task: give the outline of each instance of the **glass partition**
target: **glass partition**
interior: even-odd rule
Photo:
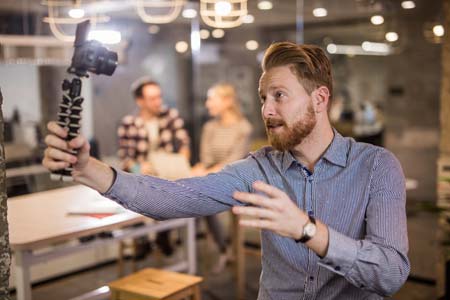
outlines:
[[[424,171],[421,175],[405,164],[406,173],[422,183],[417,192],[423,197],[430,197],[429,192],[435,181],[434,163],[437,155],[441,39],[443,31],[442,1],[405,1],[333,0],[261,1],[247,0],[247,12],[240,25],[232,28],[215,28],[203,20],[200,1],[167,1],[176,4],[183,2],[176,18],[165,24],[146,23],[134,1],[79,1],[87,16],[95,12],[102,17],[95,29],[115,30],[121,33],[121,43],[109,46],[119,52],[120,63],[113,77],[93,75],[84,81],[86,102],[83,114],[84,133],[98,144],[98,154],[103,158],[117,158],[117,128],[124,115],[136,112],[136,105],[130,91],[131,84],[140,76],[150,76],[161,84],[165,103],[171,107],[177,107],[185,121],[192,140],[192,164],[198,160],[198,147],[202,126],[208,118],[204,105],[208,88],[218,82],[230,82],[236,86],[243,111],[254,127],[254,148],[264,144],[265,132],[260,116],[260,106],[257,92],[261,58],[265,50],[272,42],[286,40],[317,44],[327,52],[333,64],[334,94],[330,117],[338,130],[359,140],[383,145],[392,150],[404,161],[417,156]],[[48,7],[33,0],[22,1],[26,6],[9,0],[0,3],[1,45],[0,83],[4,96],[4,112],[7,123],[6,132],[9,144],[30,144],[32,156],[25,159],[25,165],[38,163],[42,154],[45,123],[56,118],[58,103],[61,97],[60,85],[71,56],[72,43],[56,42],[49,24]],[[147,14],[160,14],[175,11],[149,7],[144,8]],[[67,19],[74,2],[67,0],[68,6],[59,13]],[[232,10],[243,5],[234,0]],[[215,7],[205,14],[213,14]],[[416,143],[418,137],[425,142]]]

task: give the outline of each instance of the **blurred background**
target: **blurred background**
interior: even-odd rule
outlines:
[[[434,299],[444,294],[445,286],[444,268],[446,259],[442,259],[442,242],[436,235],[442,207],[447,207],[449,189],[445,179],[441,184],[441,199],[437,189],[439,178],[450,172],[449,119],[449,48],[448,27],[450,16],[449,2],[444,0],[310,0],[188,1],[110,0],[106,1],[80,0],[1,0],[0,5],[0,86],[4,97],[5,145],[8,193],[9,197],[55,188],[63,185],[48,181],[48,175],[39,165],[42,155],[46,122],[55,119],[62,93],[61,86],[72,55],[75,24],[89,18],[93,24],[91,30],[93,35],[119,54],[119,64],[113,77],[91,76],[83,81],[83,94],[82,131],[92,142],[95,156],[114,163],[118,147],[116,131],[123,116],[137,109],[129,87],[140,76],[149,76],[161,84],[164,101],[168,106],[177,108],[184,119],[191,139],[191,163],[198,162],[201,127],[209,117],[204,105],[208,88],[216,82],[228,81],[236,86],[243,112],[253,125],[252,149],[265,144],[265,132],[260,116],[260,105],[257,91],[261,60],[265,49],[273,42],[286,40],[318,45],[326,51],[333,64],[334,96],[330,116],[337,130],[358,140],[383,146],[394,152],[402,164],[407,180],[413,284],[427,295],[420,299]],[[31,167],[24,172],[14,173],[16,168]]]

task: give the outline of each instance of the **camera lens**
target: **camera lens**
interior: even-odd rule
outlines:
[[[116,52],[110,51],[105,48],[101,49],[104,50],[102,54],[98,56],[97,64],[96,69],[96,74],[105,74],[109,76],[113,74],[117,66],[118,60],[118,56]]]

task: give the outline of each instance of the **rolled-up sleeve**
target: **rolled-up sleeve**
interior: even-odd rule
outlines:
[[[352,284],[360,288],[374,292],[382,296],[389,296],[395,293],[403,285],[407,278],[410,270],[410,264],[407,256],[408,248],[408,243],[405,204],[406,197],[404,176],[398,160],[387,150],[381,150],[375,161],[371,176],[369,201],[366,212],[366,237],[361,240],[355,240],[329,228],[329,245],[327,255],[319,261],[320,265],[344,277]]]

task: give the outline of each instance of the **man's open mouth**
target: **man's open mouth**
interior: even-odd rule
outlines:
[[[284,126],[284,122],[280,120],[278,120],[268,119],[266,122],[266,126],[267,128],[272,130],[280,127]]]

